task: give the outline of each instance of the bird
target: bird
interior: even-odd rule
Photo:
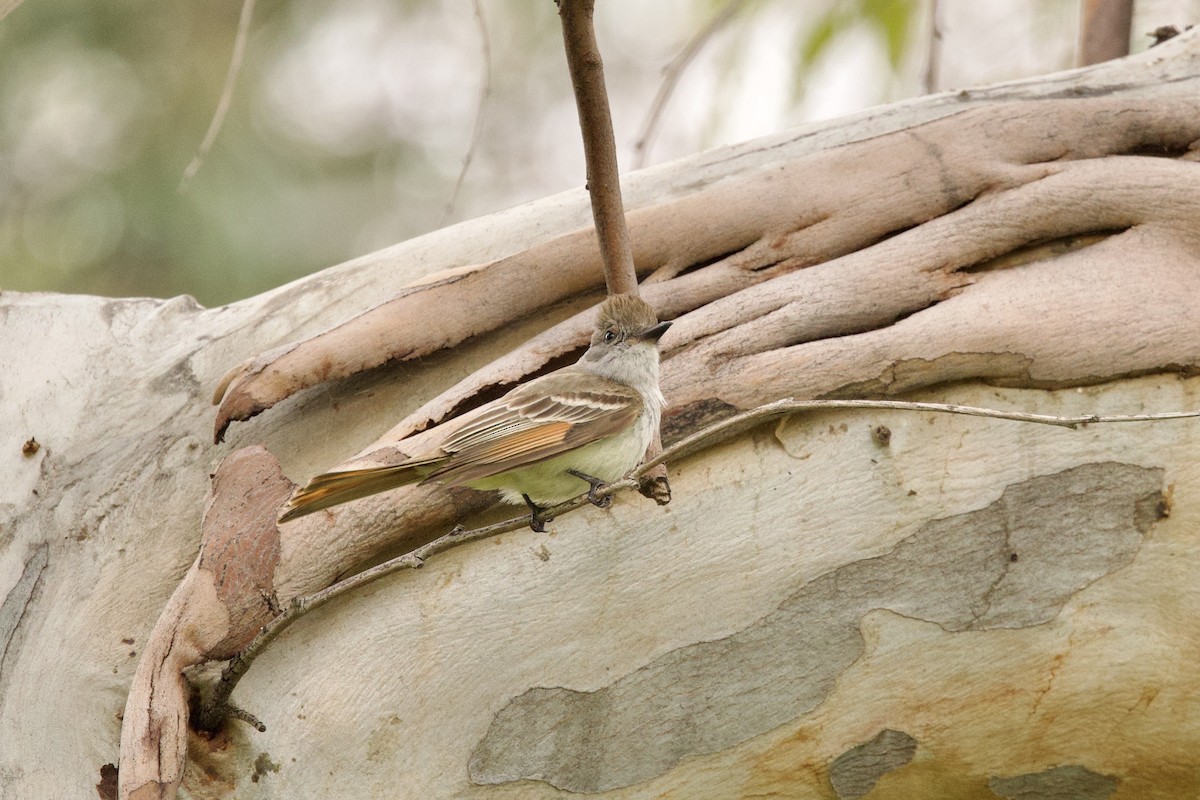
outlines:
[[[503,396],[443,425],[447,435],[436,438],[438,444],[397,464],[329,471],[318,475],[293,492],[278,516],[280,524],[326,508],[411,483],[439,482],[446,486],[466,486],[481,490],[498,490],[503,502],[528,505],[531,528],[544,532],[544,509],[587,492],[589,501],[606,508],[612,497],[598,494],[605,485],[621,478],[640,462],[658,431],[665,400],[659,385],[659,340],[672,323],[660,322],[652,306],[634,294],[615,294],[601,304],[588,349],[576,363],[521,384]]]

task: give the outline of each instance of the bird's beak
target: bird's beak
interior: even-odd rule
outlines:
[[[638,337],[641,340],[652,342],[657,342],[666,331],[668,330],[672,323],[668,322],[662,322],[652,327],[641,333]]]

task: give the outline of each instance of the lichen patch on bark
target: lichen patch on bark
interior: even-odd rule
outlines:
[[[1011,484],[998,499],[983,508],[930,522],[883,555],[847,564],[801,586],[772,612],[730,636],[680,647],[594,692],[537,686],[512,699],[497,715],[470,758],[471,780],[484,785],[524,779],[541,780],[568,791],[597,792],[631,785],[662,775],[687,756],[721,751],[814,710],[831,693],[839,676],[865,652],[858,622],[868,611],[883,609],[936,624],[950,632],[1029,627],[1052,620],[1077,591],[1131,562],[1156,518],[1162,494],[1162,470],[1113,462],[1089,464]]]
[[[1008,777],[991,777],[988,782],[989,789],[1005,800],[1107,800],[1117,789],[1119,782],[1117,778],[1095,772],[1078,765],[1065,765],[1038,772]]]
[[[870,740],[851,748],[834,759],[829,768],[830,780],[839,800],[857,800],[867,795],[883,775],[908,764],[912,759],[918,745],[917,740],[903,731],[885,729]]]

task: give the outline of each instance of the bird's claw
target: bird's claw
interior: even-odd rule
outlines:
[[[610,506],[612,501],[612,495],[601,495],[600,492],[608,486],[607,482],[573,469],[567,469],[568,473],[588,483],[590,487],[586,497],[592,504],[600,508],[606,508]]]
[[[608,508],[612,502],[612,495],[598,495],[599,487],[594,487],[589,490],[587,497],[589,501],[594,505],[600,508]]]
[[[530,527],[533,531],[541,533],[546,532],[545,523],[551,520],[544,517],[545,510],[535,504],[526,493],[522,496],[530,511]]]

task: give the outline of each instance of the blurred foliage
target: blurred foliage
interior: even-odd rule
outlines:
[[[875,30],[883,41],[888,60],[894,72],[899,69],[908,43],[913,22],[920,10],[919,0],[846,0],[835,4],[821,15],[809,32],[801,48],[801,57],[796,61],[797,75],[793,85],[798,89],[804,86],[803,78],[817,60],[824,56],[837,36],[861,23]]]
[[[282,102],[303,107],[309,87],[290,85],[286,77],[271,80],[270,70],[284,70],[292,48],[322,46],[304,38],[315,12],[312,6],[265,0],[258,5],[245,66],[221,135],[189,189],[179,192],[180,178],[210,120],[227,68],[240,7],[236,1],[125,0],[103,3],[86,0],[31,0],[0,23],[0,275],[5,288],[34,287],[115,295],[191,293],[213,303],[254,293],[312,269],[344,259],[356,246],[365,220],[376,220],[388,241],[416,233],[422,224],[391,214],[380,223],[380,210],[398,206],[396,194],[383,178],[402,170],[417,176],[412,185],[428,184],[419,176],[432,170],[421,146],[347,106],[331,119],[327,141],[297,131],[307,118],[289,119],[276,108]],[[356,43],[349,35],[340,44],[351,49]]]
[[[191,294],[207,305],[232,301],[428,230],[438,224],[469,143],[484,54],[470,0],[257,0],[244,61],[223,128],[195,178],[181,192],[180,181],[213,116],[229,64],[242,0],[27,0],[0,22],[0,289],[72,291],[121,296]],[[741,0],[744,7],[689,68],[654,148],[657,160],[768,132],[811,116],[835,114],[917,92],[928,0]],[[483,0],[492,50],[492,87],[479,146],[454,217],[474,216],[583,184],[582,155],[552,0]],[[658,0],[651,4],[598,3],[597,21],[621,147],[628,148],[666,64],[727,0]],[[848,93],[837,80],[865,32],[883,57],[856,61],[892,74],[855,77]],[[834,86],[819,103],[809,90],[816,85]]]
[[[413,45],[390,36],[421,12],[421,4],[343,4],[338,20],[329,20],[319,3],[259,2],[246,58],[225,125],[195,179],[181,192],[178,185],[215,109],[230,55],[241,2],[30,0],[0,24],[0,279],[6,288],[43,288],[117,295],[190,293],[212,303],[256,293],[293,277],[425,230],[445,202],[445,177],[431,161],[429,136],[456,123],[445,114],[463,110],[434,96],[440,85],[401,103],[388,102],[396,86],[379,78],[372,57],[427,89],[409,62],[387,64],[386,51],[413,53]],[[423,28],[439,23],[427,12]],[[411,119],[419,104],[424,120]]]

